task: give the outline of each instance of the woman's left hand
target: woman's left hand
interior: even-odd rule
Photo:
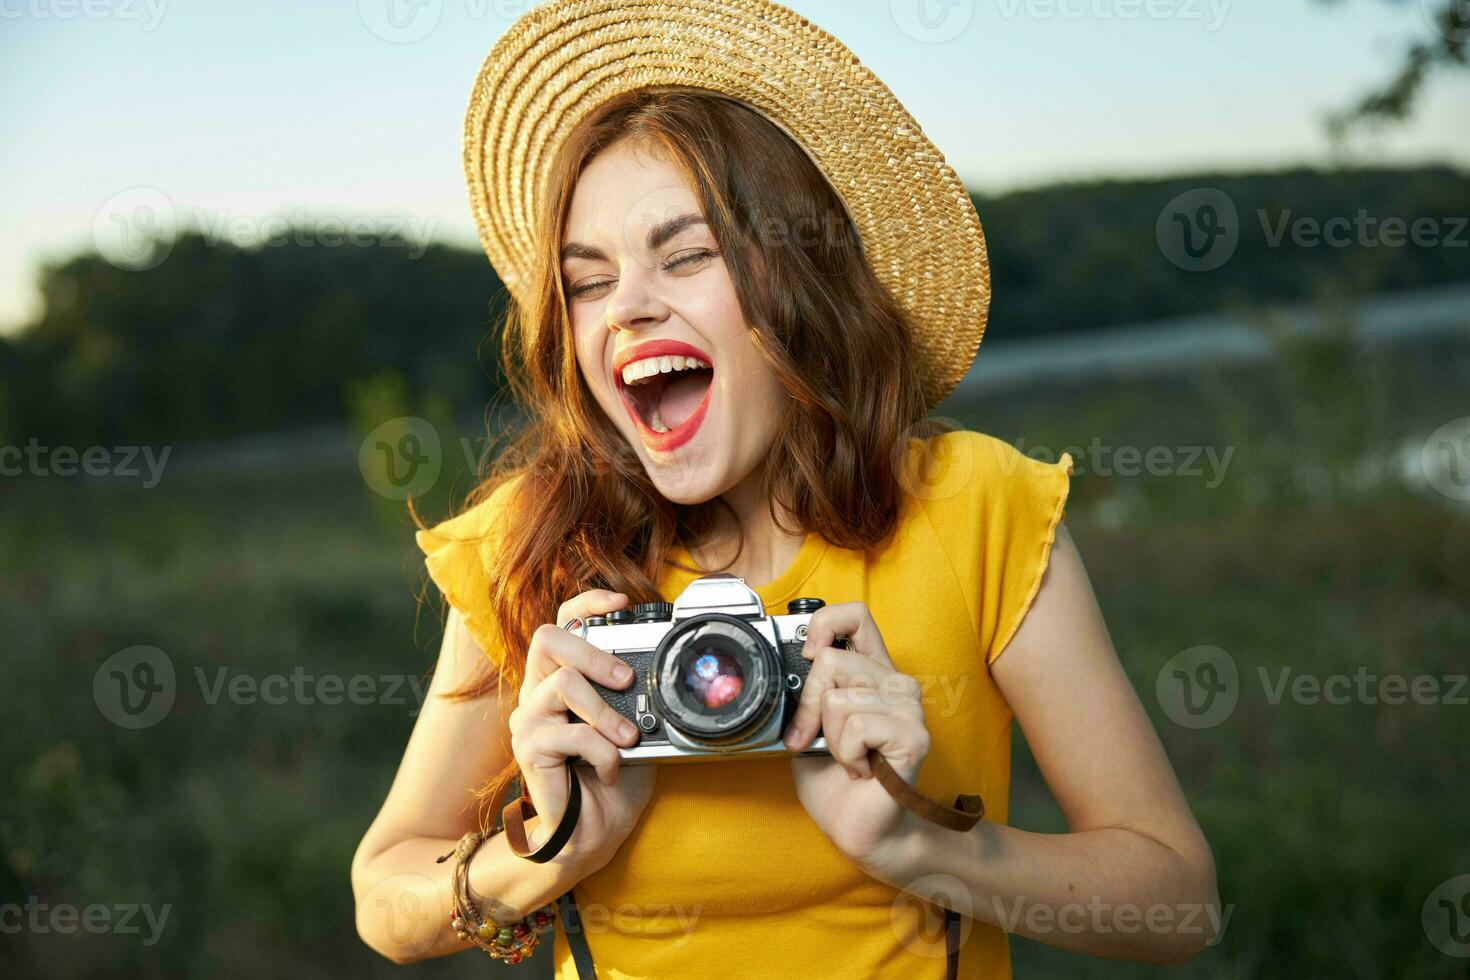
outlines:
[[[931,742],[924,722],[920,683],[896,669],[869,609],[859,601],[822,607],[810,619],[803,656],[814,662],[800,696],[800,705],[784,738],[788,748],[796,752],[808,747],[819,733],[824,736],[831,756],[794,757],[791,763],[799,798],[820,829],[854,862],[866,869],[882,866],[905,828],[907,814],[873,775],[866,756],[875,748],[901,777],[913,784]],[[838,635],[847,637],[849,650],[832,646]]]

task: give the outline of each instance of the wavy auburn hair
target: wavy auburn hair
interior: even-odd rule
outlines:
[[[634,602],[659,600],[657,581],[674,545],[698,549],[716,532],[719,507],[739,526],[738,517],[721,498],[696,506],[674,505],[659,494],[623,435],[603,413],[578,371],[559,258],[569,206],[580,174],[596,155],[627,140],[661,155],[683,172],[721,250],[753,343],[791,397],[774,432],[761,483],[774,520],[781,523],[778,502],[797,524],[789,533],[816,533],[839,548],[874,548],[894,530],[902,494],[900,470],[908,437],[952,428],[927,415],[907,323],[868,263],[842,201],[802,148],[774,124],[744,103],[702,89],[663,87],[629,93],[604,103],[567,138],[550,166],[537,222],[540,249],[528,285],[529,305],[507,306],[501,357],[513,396],[528,416],[467,498],[467,509],[504,492],[487,578],[500,647],[498,667],[488,658],[481,675],[449,696],[476,697],[497,683],[512,699],[522,680],[530,638],[539,625],[553,621],[562,602],[594,587],[624,593]],[[480,793],[482,801],[496,799],[516,773],[513,764]]]

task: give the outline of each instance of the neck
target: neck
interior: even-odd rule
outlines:
[[[764,463],[721,497],[739,517],[741,528],[737,530],[725,517],[709,543],[691,553],[701,568],[728,572],[743,578],[753,588],[776,579],[794,560],[806,537],[803,533],[790,534],[779,528],[773,519],[766,498],[760,494]],[[788,512],[781,510],[781,516],[788,526],[792,523]]]

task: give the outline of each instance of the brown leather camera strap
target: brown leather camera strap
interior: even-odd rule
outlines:
[[[566,766],[569,776],[568,800],[562,818],[550,837],[534,850],[530,846],[525,827],[527,821],[537,815],[528,790],[523,788],[521,795],[502,810],[502,819],[509,847],[518,856],[536,863],[549,862],[561,851],[572,835],[579,817],[582,797],[581,783],[573,765]]]
[[[984,815],[984,805],[980,796],[965,794],[958,796],[953,806],[945,806],[921,795],[900,776],[875,748],[868,755],[869,764],[875,777],[896,802],[920,818],[958,832],[971,830]],[[502,811],[502,818],[510,849],[519,856],[542,864],[556,856],[571,837],[580,814],[581,788],[575,766],[569,764],[569,798],[562,819],[550,837],[536,850],[530,848],[524,824],[537,814],[526,790]],[[568,891],[559,901],[562,924],[572,952],[579,980],[595,980],[595,969],[572,895]],[[960,942],[960,914],[945,908],[946,979],[957,979]]]
[[[984,815],[984,806],[980,795],[958,795],[954,806],[945,806],[922,795],[899,775],[876,749],[870,749],[867,759],[874,776],[895,801],[918,817],[955,831],[964,832],[973,828]]]

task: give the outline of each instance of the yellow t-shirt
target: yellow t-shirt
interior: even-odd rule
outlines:
[[[862,873],[817,829],[796,796],[788,758],[665,765],[639,823],[610,863],[574,887],[594,964],[602,978],[727,976],[920,978],[944,976],[943,912]],[[867,603],[898,669],[921,681],[931,746],[916,783],[922,794],[948,804],[959,793],[981,793],[990,820],[1007,820],[1012,714],[988,672],[1016,630],[1038,587],[1067,497],[1072,461],[1038,462],[991,436],[965,431],[912,441],[898,528],[880,551],[843,550],[809,534],[792,564],[773,581],[755,587],[769,614],[785,614],[787,600],[800,596]],[[485,542],[465,543],[491,524],[495,498],[417,537],[432,578],[491,657],[496,647],[486,609]],[[963,977],[1009,978],[1008,942],[1001,929],[965,919],[959,970]],[[667,566],[659,585],[663,599],[672,601],[696,576]],[[558,978],[576,977],[566,938],[558,927],[554,953]],[[674,557],[693,564],[681,548]]]

